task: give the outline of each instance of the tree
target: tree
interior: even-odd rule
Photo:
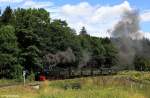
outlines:
[[[20,47],[22,51],[21,50],[20,57],[21,63],[24,67],[26,69],[31,72],[32,71],[36,71],[37,68],[42,67],[41,64],[42,66],[41,55],[40,57],[41,52],[38,47],[40,43],[39,37],[31,31],[29,30],[24,29],[20,29],[16,34],[18,38],[19,46]]]
[[[150,58],[144,57],[137,55],[136,55],[134,60],[134,64],[135,70],[142,71],[150,70]]]
[[[25,9],[19,8],[14,11],[15,17],[15,22],[16,20],[15,24],[16,28],[21,29],[28,29],[32,30],[31,29],[35,32],[39,34],[39,33],[44,32],[45,28],[47,28],[50,23],[50,19],[49,12],[48,12],[44,9],[43,8],[37,9],[33,9],[29,8],[31,9]]]
[[[105,55],[104,53],[105,57],[105,67],[110,67],[116,65],[117,65],[118,58],[117,53],[118,55],[118,50],[117,49],[112,43],[110,40],[111,39],[105,38],[103,42],[105,49]]]
[[[76,63],[79,62],[80,55],[81,49],[80,43],[78,37],[75,33],[75,31],[70,28],[66,22],[67,21],[55,20],[52,22],[51,22],[50,26],[50,30],[49,30],[51,35],[50,39],[51,39],[47,44],[46,48],[48,51],[48,52],[56,54],[54,53],[57,53],[59,51],[64,51],[69,48],[71,48],[73,52],[75,55],[76,59]]]
[[[105,55],[106,51],[103,42],[102,44],[103,39],[95,37],[91,37],[90,44],[92,51],[92,55],[93,61],[94,59],[97,63],[97,67],[102,67],[104,65],[105,61]]]
[[[15,17],[15,27],[17,31],[16,34],[18,38],[19,46],[20,47],[22,51],[21,52],[20,58],[23,66],[28,70],[31,72],[32,71],[37,71],[35,70],[43,67],[42,59],[44,55],[46,50],[47,50],[48,42],[50,42],[50,38],[51,36],[48,30],[49,28],[50,20],[49,11],[48,13],[45,9],[39,8],[41,9],[26,9],[18,8],[18,9],[14,11]]]
[[[2,26],[0,29],[0,73],[1,71],[0,75],[1,79],[2,77],[7,78],[17,78],[21,76],[22,68],[18,62],[19,62],[18,59],[19,47],[18,49],[17,36],[16,38],[14,31],[15,33],[15,29],[12,26],[8,25],[6,26]]]
[[[80,30],[80,35],[88,35],[86,30],[85,27],[82,27],[81,32]]]
[[[11,24],[15,23],[14,22],[14,16],[13,11],[10,7],[9,5],[7,8],[6,6],[6,8],[2,14],[1,19],[2,23],[6,25]]]
[[[1,8],[0,10],[0,28],[2,24],[1,17]]]

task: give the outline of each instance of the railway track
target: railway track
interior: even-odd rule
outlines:
[[[9,84],[2,84],[1,83],[0,88],[4,88],[13,86],[22,85],[22,83],[13,83]]]
[[[3,88],[11,87],[15,86],[24,85],[24,83],[11,83],[7,84],[0,84],[0,89]],[[40,82],[36,82],[38,83],[26,83],[25,86],[29,86],[40,85]]]

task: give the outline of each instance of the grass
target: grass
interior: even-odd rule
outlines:
[[[41,82],[40,89],[38,90],[31,88],[33,87],[27,86],[21,86],[23,85],[14,86],[6,88],[0,88],[0,95],[18,95],[19,97],[20,98],[150,98],[150,80],[149,82],[150,77],[150,73],[148,72],[132,72],[128,71],[130,72],[121,72],[117,75],[113,76],[104,76],[90,77],[73,79],[59,80],[53,81],[49,81]],[[2,97],[4,96],[0,96],[0,98]]]
[[[125,72],[120,72],[118,76],[125,77],[129,77],[136,80],[143,82],[145,82],[150,83],[150,72],[144,72],[130,71],[123,71]]]
[[[3,85],[12,83],[16,83],[16,80],[11,80],[1,79],[0,81],[0,85]]]

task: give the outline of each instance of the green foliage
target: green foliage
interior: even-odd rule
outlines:
[[[32,72],[31,73],[27,78],[27,80],[32,81],[36,80],[35,79],[35,74],[36,73]]]
[[[32,29],[38,32],[39,32],[43,31],[45,27],[47,27],[50,22],[49,14],[46,10],[41,8],[42,9],[25,9],[19,8],[15,10],[14,13],[16,17],[15,24],[16,28],[22,29],[29,28],[27,29]]]
[[[21,69],[18,65],[18,56],[19,50],[17,41],[17,37],[16,37],[14,32],[15,32],[14,28],[12,26],[8,25],[6,26],[4,26],[0,28],[0,70],[2,70],[0,74],[0,78],[1,77],[16,78],[20,76],[19,72],[17,71]]]
[[[13,11],[10,7],[9,5],[7,8],[6,6],[6,8],[2,14],[1,18],[1,22],[6,25],[11,24],[15,23],[14,22],[14,16]]]
[[[134,65],[136,70],[141,71],[145,71],[148,70],[146,71],[150,70],[150,58],[148,58],[140,56],[136,56],[134,60]]]
[[[50,25],[50,38],[47,42],[47,45],[45,49],[43,49],[47,52],[54,53],[56,53],[60,51],[64,51],[69,48],[71,48],[73,51],[76,57],[76,62],[79,62],[80,55],[81,49],[81,45],[80,47],[79,41],[77,35],[75,35],[74,29],[73,31],[70,27],[69,28],[66,22],[64,21],[58,20],[54,20]],[[45,50],[46,49],[48,50]]]
[[[117,64],[117,49],[108,38],[102,38],[92,37],[87,35],[85,36],[81,36],[80,34],[79,38],[80,36],[80,42],[82,49],[83,50],[90,54],[89,56],[90,60],[89,62],[93,62],[95,61],[99,67],[110,67]]]
[[[22,80],[23,75],[22,77],[23,67],[21,65],[17,64],[13,65],[15,66],[10,66],[12,67],[10,72],[10,76],[17,80]]]

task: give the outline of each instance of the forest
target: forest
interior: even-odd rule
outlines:
[[[150,71],[150,41],[145,38],[139,40],[135,39],[127,39],[131,41],[129,42],[141,44],[137,48],[136,44],[132,45],[132,49],[134,53],[134,58],[130,61],[128,61],[132,59],[128,55],[127,58],[122,60],[120,54],[120,49],[116,43],[116,42],[120,42],[121,38],[117,38],[113,37],[109,38],[103,38],[90,36],[87,31],[88,28],[82,27],[80,32],[76,32],[75,30],[68,26],[67,22],[63,20],[57,19],[52,19],[50,13],[45,10],[46,9],[41,8],[37,9],[33,9],[29,8],[29,9],[18,8],[14,10],[8,6],[4,11],[1,11],[0,18],[0,78],[15,79],[21,78],[23,70],[27,70],[29,74],[33,73],[34,74],[39,71],[44,70],[50,70],[57,67],[60,68],[64,68],[68,69],[70,68],[75,69],[90,68],[115,68],[119,70],[127,70]],[[126,48],[122,48],[129,53]]]

